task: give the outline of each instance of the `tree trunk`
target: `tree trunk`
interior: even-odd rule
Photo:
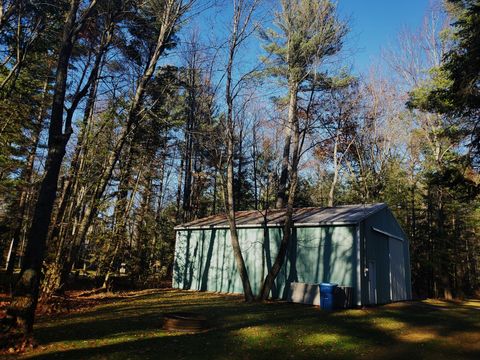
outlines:
[[[255,123],[252,130],[253,134],[252,154],[253,166],[253,170],[254,192],[254,202],[255,210],[258,210],[258,195],[257,170],[257,143],[256,128]]]
[[[181,158],[180,165],[178,168],[177,184],[176,199],[176,216],[177,221],[182,221],[183,219],[183,215],[181,218],[181,210],[182,188],[183,178],[184,158],[184,154],[185,153],[181,152],[182,154]]]
[[[32,180],[35,159],[41,132],[45,116],[46,104],[46,100],[48,93],[48,86],[49,80],[47,75],[44,85],[40,108],[32,137],[32,146],[29,152],[26,165],[21,177],[25,184],[25,188],[21,190],[18,206],[18,220],[15,227],[6,265],[6,272],[7,276],[11,276],[14,270],[18,246],[20,242],[22,234],[22,230],[26,227],[27,203],[31,199],[33,187]]]
[[[236,225],[235,205],[234,196],[234,175],[233,166],[234,168],[233,159],[233,134],[228,134],[227,175],[226,188],[227,196],[227,217],[229,225],[232,248],[237,267],[243,285],[245,300],[251,303],[254,299],[248,274],[243,257],[239,242],[238,233]]]
[[[191,219],[192,203],[192,176],[194,152],[194,138],[193,134],[195,126],[196,102],[196,79],[195,58],[193,58],[192,67],[188,69],[188,113],[185,134],[185,160],[183,202],[182,201],[183,211],[183,221],[188,221]]]
[[[217,214],[217,202],[218,192],[217,188],[218,176],[218,170],[219,169],[215,168],[213,178],[213,198],[212,213],[213,215]]]
[[[298,84],[292,81],[290,82],[289,89],[289,97],[288,120],[284,130],[285,132],[285,141],[283,150],[282,161],[282,166],[279,181],[279,185],[277,195],[276,204],[276,208],[280,209],[285,207],[286,199],[287,199],[286,194],[287,185],[289,174],[288,175],[289,169],[290,161],[290,152],[292,133],[292,128],[293,124],[295,124],[297,117]]]
[[[275,280],[282,267],[292,236],[294,203],[296,195],[298,180],[298,165],[300,158],[300,154],[301,150],[300,145],[300,138],[299,125],[297,119],[292,126],[293,139],[292,146],[292,162],[290,174],[290,181],[288,191],[289,191],[287,205],[285,211],[285,221],[283,229],[282,239],[280,244],[279,251],[272,266],[263,282],[259,297],[260,300],[264,301],[268,299]]]
[[[235,260],[242,283],[243,287],[245,300],[248,302],[253,302],[254,298],[248,274],[240,246],[236,224],[235,206],[234,169],[235,124],[233,114],[234,98],[232,94],[232,86],[233,66],[236,49],[238,45],[239,25],[241,14],[241,8],[236,8],[233,17],[233,29],[230,40],[229,47],[228,61],[226,73],[226,93],[227,115],[226,120],[227,142],[227,177],[225,187],[226,193],[225,206],[227,214],[227,218],[229,225],[231,242]]]
[[[134,134],[136,126],[139,120],[139,116],[146,88],[154,74],[159,59],[165,49],[165,45],[172,33],[175,25],[177,21],[187,8],[180,6],[180,2],[171,1],[164,11],[165,13],[158,33],[156,46],[152,53],[144,72],[138,81],[137,87],[129,110],[127,120],[118,136],[116,147],[110,154],[102,171],[90,203],[86,208],[82,218],[78,227],[78,231],[74,240],[74,248],[78,248],[78,246],[84,242],[88,231],[98,211],[98,203],[104,194],[123,149],[126,143],[131,139]]]
[[[127,228],[127,222],[138,188],[140,180],[142,176],[142,166],[141,166],[134,186],[128,200],[128,184],[131,176],[129,166],[126,170],[127,172],[124,181],[128,183],[119,191],[119,197],[117,201],[117,206],[115,210],[117,221],[111,241],[115,243],[115,249],[111,257],[106,270],[106,273],[102,287],[108,288],[110,278],[114,270],[115,261],[117,260],[119,253],[121,254],[123,250],[123,246],[127,237],[126,226]]]
[[[31,226],[28,234],[24,260],[19,280],[15,288],[11,304],[8,309],[8,314],[16,318],[17,323],[27,335],[32,332],[33,327],[35,310],[38,300],[40,277],[47,237],[57,190],[57,186],[62,162],[66,151],[66,147],[72,131],[71,124],[65,123],[66,132],[63,134],[63,116],[68,73],[68,66],[73,47],[73,42],[76,35],[75,28],[77,27],[76,18],[80,0],[71,0],[69,10],[67,14],[59,52],[50,122],[48,145],[48,153],[45,166],[45,175],[41,184]],[[83,16],[84,21],[89,16]]]
[[[55,261],[49,268],[46,275],[42,295],[42,301],[48,299],[55,291],[63,289],[71,270],[72,264],[72,254],[78,250],[75,246],[73,239],[79,223],[75,217],[83,203],[83,194],[78,194],[81,187],[80,175],[83,168],[85,155],[88,144],[89,133],[92,125],[93,114],[99,78],[105,53],[113,37],[114,23],[106,25],[106,30],[101,39],[89,77],[87,84],[91,84],[86,103],[81,130],[79,135],[67,178],[64,182],[57,211],[52,220],[53,227],[49,238],[51,243],[58,239]],[[77,94],[77,100],[73,102],[72,106],[68,111],[66,121],[71,121],[81,96],[87,93],[87,87]]]
[[[338,179],[339,166],[337,156],[338,147],[339,135],[338,130],[337,132],[334,145],[333,160],[334,165],[333,172],[333,177],[328,196],[328,206],[333,208],[334,204],[334,200],[335,190]]]

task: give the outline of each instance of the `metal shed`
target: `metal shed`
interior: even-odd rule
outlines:
[[[331,282],[353,288],[353,303],[359,306],[411,299],[410,260],[408,238],[385,203],[318,208],[295,208],[293,219],[294,224],[293,233],[286,259],[271,294],[273,298],[287,298],[291,283],[317,284],[321,282]],[[197,220],[175,227],[176,235],[175,256],[173,270],[173,288],[203,290],[230,293],[242,293],[242,285],[238,275],[230,243],[228,223],[225,215],[217,215]],[[258,293],[262,282],[277,253],[282,234],[282,227],[285,214],[284,210],[254,211],[237,211],[237,224],[240,243],[254,293]]]

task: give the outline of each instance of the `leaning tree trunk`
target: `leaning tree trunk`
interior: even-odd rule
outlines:
[[[236,223],[235,208],[234,191],[233,150],[234,145],[233,142],[233,128],[228,135],[227,174],[226,188],[227,202],[227,218],[229,225],[231,242],[235,260],[243,286],[245,300],[248,302],[252,302],[254,298],[248,274],[242,253],[239,241]]]
[[[276,208],[283,208],[285,204],[287,184],[289,175],[290,179],[288,198],[285,211],[285,216],[282,239],[275,261],[269,270],[263,282],[259,297],[260,300],[267,300],[270,295],[270,292],[283,264],[290,241],[293,224],[293,204],[296,196],[298,177],[298,163],[300,159],[300,132],[297,114],[298,92],[298,82],[290,78],[289,85],[288,124],[285,130],[285,142],[283,152],[282,169],[277,197]],[[290,147],[292,147],[291,152],[292,161],[290,168],[290,175],[288,170],[290,163]]]
[[[161,24],[157,38],[156,46],[151,55],[144,72],[139,80],[129,111],[127,120],[122,128],[117,140],[117,144],[108,157],[97,184],[91,201],[85,210],[74,239],[74,246],[78,246],[84,242],[88,231],[98,211],[98,202],[102,199],[117,163],[126,143],[130,140],[139,120],[139,117],[146,88],[153,76],[158,62],[165,49],[165,45],[172,35],[175,25],[182,15],[188,8],[188,6],[183,6],[181,1],[176,1],[172,0],[168,2]]]
[[[280,245],[278,253],[272,266],[264,280],[260,293],[259,299],[263,301],[268,299],[275,280],[282,267],[292,235],[294,203],[296,195],[298,179],[298,164],[300,157],[300,137],[298,121],[292,124],[293,141],[292,144],[292,163],[291,167],[288,200],[285,212],[285,216],[282,239]]]
[[[53,228],[49,237],[49,243],[57,241],[56,255],[45,276],[42,292],[42,301],[48,299],[55,291],[62,290],[70,272],[72,253],[77,250],[72,248],[72,238],[78,225],[74,218],[78,210],[80,196],[78,193],[81,183],[79,179],[84,163],[84,157],[90,131],[98,85],[103,60],[107,49],[113,37],[113,23],[110,23],[103,35],[95,59],[94,64],[90,73],[88,83],[92,84],[87,99],[83,119],[83,125],[80,133],[78,137],[76,148],[70,165],[69,174],[63,185],[62,194],[57,211],[52,220]],[[74,108],[70,108],[66,118],[73,117]]]
[[[240,44],[242,34],[245,30],[248,23],[248,16],[246,19],[243,28],[239,28],[241,16],[242,7],[236,7],[233,17],[233,27],[229,44],[228,62],[226,72],[226,94],[227,114],[226,118],[227,152],[227,170],[226,185],[224,182],[225,200],[225,205],[230,232],[231,243],[234,257],[243,286],[245,301],[252,302],[254,298],[248,274],[239,242],[236,220],[235,209],[234,160],[235,132],[235,124],[233,115],[234,103],[234,98],[232,86],[232,81],[234,60],[237,48]]]
[[[65,123],[65,133],[63,133],[63,120],[65,97],[67,87],[68,67],[76,35],[83,26],[76,21],[80,0],[71,0],[65,23],[58,57],[49,130],[48,151],[45,167],[45,174],[40,187],[31,226],[27,236],[27,242],[24,259],[19,279],[15,287],[12,300],[7,311],[9,316],[15,318],[17,324],[25,334],[30,334],[33,329],[34,316],[38,298],[41,270],[51,217],[56,196],[58,181],[62,162],[66,151],[66,147],[72,131],[71,124]],[[93,0],[90,7],[82,17],[83,24],[95,4],[95,0]]]

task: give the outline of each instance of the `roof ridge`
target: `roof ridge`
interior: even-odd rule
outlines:
[[[356,224],[361,221],[388,206],[384,203],[373,203],[371,204],[349,204],[330,207],[304,207],[294,208],[294,223],[299,226],[311,226]],[[265,209],[261,210],[255,209],[247,210],[236,211],[240,218],[237,224],[239,228],[243,227],[282,226],[283,222],[283,213],[286,209]],[[198,219],[176,226],[175,229],[198,228],[228,228],[227,218],[225,213],[221,213]],[[268,217],[265,225],[264,216]]]

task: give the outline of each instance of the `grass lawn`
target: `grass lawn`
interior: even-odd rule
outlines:
[[[437,301],[401,303],[363,310],[352,310],[327,313],[313,307],[288,303],[246,304],[237,296],[170,290],[159,290],[150,293],[135,295],[112,303],[99,305],[81,312],[49,318],[39,318],[35,331],[40,346],[32,351],[22,354],[20,358],[37,359],[188,359],[357,359],[480,359],[480,300],[455,304]],[[162,312],[191,311],[206,315],[212,321],[213,329],[202,333],[170,333],[162,330]]]

